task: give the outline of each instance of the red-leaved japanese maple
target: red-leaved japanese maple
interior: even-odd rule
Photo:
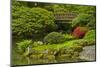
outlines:
[[[87,31],[88,30],[84,27],[81,27],[79,26],[75,28],[73,32],[73,35],[77,38],[82,38],[85,34]]]

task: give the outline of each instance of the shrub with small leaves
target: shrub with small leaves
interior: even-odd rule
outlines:
[[[61,43],[65,41],[65,37],[60,33],[56,32],[52,32],[50,33],[46,36],[44,38],[44,42],[47,43],[54,44]]]

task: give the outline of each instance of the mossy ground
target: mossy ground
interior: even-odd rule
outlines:
[[[50,44],[44,45],[40,45],[36,47],[31,48],[35,50],[41,50],[39,51],[43,50],[50,49],[54,50],[52,49],[57,50],[58,50],[64,47],[70,47],[83,46],[81,45],[87,41],[88,40],[81,39],[77,39],[75,40],[67,41],[63,43],[57,44]],[[87,45],[89,44],[84,44]],[[88,41],[87,43],[89,43]],[[90,41],[91,41],[91,40],[90,39]]]

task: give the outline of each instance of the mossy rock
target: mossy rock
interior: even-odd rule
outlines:
[[[41,52],[44,54],[51,55],[55,55],[57,52],[57,50],[55,49],[47,49]]]
[[[63,55],[56,57],[59,59],[70,59],[71,58],[71,54],[63,54]]]
[[[74,51],[73,49],[68,49],[64,52],[67,54],[69,54],[73,55]]]
[[[77,57],[79,56],[79,52],[74,52],[74,54],[73,55]]]
[[[79,45],[83,47],[88,45],[88,41],[84,40],[80,42]]]
[[[72,54],[72,59],[79,59],[79,52],[74,52],[73,56]]]
[[[55,56],[53,55],[45,55],[47,54],[43,55],[43,59],[54,60],[55,58]]]
[[[94,40],[93,41],[89,41],[88,44],[88,46],[93,45],[97,42]]]
[[[75,52],[76,50],[76,52],[80,52],[84,49],[83,48],[82,46],[74,46],[69,49],[71,49]]]
[[[96,43],[95,40],[85,40],[81,41],[79,44],[78,42],[79,45],[84,47],[87,46],[94,45]]]
[[[34,54],[29,56],[34,59],[41,59],[43,56],[43,54],[40,54],[36,55]]]
[[[61,49],[57,52],[56,56],[60,56],[64,54],[73,55],[74,51],[72,48],[65,48],[65,47]]]
[[[65,54],[66,49],[61,49],[59,53],[61,54],[59,55],[64,54]]]

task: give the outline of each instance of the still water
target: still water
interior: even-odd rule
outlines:
[[[77,59],[70,59],[66,58],[66,57],[62,59],[60,58],[50,59],[52,60],[48,59],[33,59],[29,57],[25,57],[17,53],[14,53],[13,51],[12,61],[12,65],[21,65],[34,64],[42,64],[55,63],[60,63],[67,62],[65,63],[72,62],[76,62],[85,61],[87,60]]]

